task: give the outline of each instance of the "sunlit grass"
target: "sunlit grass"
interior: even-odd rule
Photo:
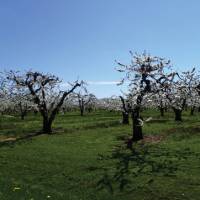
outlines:
[[[82,118],[77,112],[64,115],[59,115],[54,124],[53,128],[58,131],[53,135],[43,135],[11,144],[1,146],[0,157],[0,199],[5,200],[37,199],[90,200],[111,200],[117,199],[121,200],[134,199],[141,200],[146,199],[150,200],[165,199],[181,199],[196,200],[200,199],[200,170],[199,166],[200,162],[200,126],[198,113],[194,116],[190,118],[189,113],[184,113],[183,119],[184,123],[176,123],[173,119],[173,113],[167,113],[164,118],[159,118],[159,112],[147,110],[143,112],[144,117],[153,117],[152,122],[145,123],[144,128],[144,135],[163,135],[163,139],[158,143],[140,144],[147,146],[150,152],[156,152],[148,155],[147,160],[155,160],[159,162],[161,157],[171,162],[178,168],[172,173],[176,176],[166,176],[164,173],[140,174],[137,178],[130,174],[126,177],[132,182],[122,192],[118,188],[119,183],[112,179],[113,189],[113,194],[106,187],[98,188],[97,184],[102,178],[106,174],[110,177],[119,170],[115,167],[121,157],[112,159],[113,152],[126,145],[122,138],[131,136],[131,125],[120,125],[121,114],[114,112],[100,112],[87,114]],[[42,121],[40,116],[28,115],[23,122],[19,116],[11,117],[7,116],[1,117],[0,135],[9,136],[22,136],[31,132],[40,130]],[[130,155],[129,151],[122,148],[120,151],[124,156]],[[149,184],[145,184],[149,178],[154,180]],[[133,170],[138,165],[132,164],[130,169]],[[171,156],[166,156],[168,151]],[[180,158],[179,162],[176,158]]]

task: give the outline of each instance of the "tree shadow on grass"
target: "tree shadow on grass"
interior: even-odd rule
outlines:
[[[116,127],[121,125],[119,121],[115,120],[117,121],[100,122],[97,122],[92,124],[88,124],[83,126],[76,127],[66,128],[64,130],[65,133],[71,133],[76,132],[80,130],[93,130],[99,128],[105,128]]]
[[[97,182],[97,189],[101,190],[104,189],[108,190],[112,194],[116,191],[120,192],[124,191],[129,192],[142,188],[147,187],[156,182],[158,177],[169,177],[176,178],[176,172],[181,170],[180,163],[182,161],[188,159],[189,156],[198,156],[188,148],[183,149],[179,150],[173,150],[164,148],[164,147],[152,145],[145,145],[140,143],[138,144],[134,144],[134,146],[131,150],[121,146],[117,146],[113,151],[111,156],[104,156],[100,155],[101,159],[105,162],[107,160],[111,160],[115,163],[112,167],[110,166],[102,170],[102,175],[101,179]]]
[[[14,144],[24,141],[30,141],[32,138],[43,134],[43,132],[39,131],[36,132],[28,133],[26,135],[19,137],[10,137],[0,140],[0,147],[7,146],[13,147],[14,145]]]
[[[173,128],[168,130],[166,134],[172,137],[174,138],[172,139],[178,140],[189,139],[193,137],[195,135],[200,135],[200,127],[195,127],[189,126],[191,127],[179,127]]]
[[[64,129],[60,127],[56,127],[55,129],[54,127],[51,133],[52,134],[44,133],[42,130],[38,131],[26,132],[21,136],[14,135],[10,136],[8,136],[4,134],[2,138],[0,138],[0,147],[3,146],[13,146],[13,145],[22,141],[29,141],[33,138],[41,135],[47,135],[52,136],[52,135],[64,133]]]
[[[157,119],[153,119],[148,122],[146,122],[147,124],[158,123],[165,123],[169,122],[169,119],[161,119],[163,118],[159,119],[160,118]]]

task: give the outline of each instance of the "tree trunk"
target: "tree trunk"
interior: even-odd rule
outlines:
[[[24,119],[26,115],[26,113],[22,112],[21,115],[21,120],[25,120]]]
[[[142,126],[141,127],[140,115],[139,108],[138,108],[133,111],[132,112],[132,116],[133,130],[132,129],[133,133],[133,137],[132,140],[134,141],[138,141],[143,139]]]
[[[196,106],[192,106],[191,109],[190,115],[193,116],[194,115],[195,107]]]
[[[182,121],[182,110],[179,109],[175,109],[174,107],[175,117],[175,121]]]
[[[80,110],[80,115],[83,116],[84,114],[84,109],[82,107]]]
[[[92,112],[92,108],[89,107],[88,110],[89,114],[90,113]]]
[[[24,120],[24,118],[26,115],[26,110],[23,109],[21,101],[19,104],[21,116],[21,120]]]
[[[43,132],[49,134],[53,133],[52,132],[52,121],[48,120],[48,118],[44,117],[43,120]]]
[[[160,116],[163,117],[164,117],[164,108],[162,107],[160,107]]]
[[[35,117],[38,113],[38,111],[35,110],[34,113]]]
[[[123,124],[129,124],[129,113],[123,112],[122,113],[122,118],[123,116],[122,123]]]

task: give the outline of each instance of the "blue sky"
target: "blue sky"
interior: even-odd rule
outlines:
[[[25,70],[30,69],[53,73],[61,78],[66,82],[75,80],[78,78],[94,83],[89,86],[89,90],[94,93],[99,97],[109,96],[113,94],[119,94],[120,88],[112,84],[120,79],[121,74],[114,70],[115,64],[115,59],[128,64],[130,60],[129,50],[140,52],[146,50],[152,54],[164,57],[171,59],[176,69],[183,70],[200,64],[200,27],[199,23],[200,15],[200,1],[198,0],[133,0],[16,0],[0,0],[0,70],[7,69]]]

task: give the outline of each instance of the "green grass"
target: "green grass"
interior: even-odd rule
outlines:
[[[157,111],[148,110],[143,113],[144,119],[150,116],[154,117],[152,121],[144,124],[144,136],[152,135],[156,137],[162,134],[163,138],[160,143],[147,143],[141,142],[134,146],[133,152],[125,148],[123,137],[127,137],[131,135],[131,125],[120,125],[121,116],[120,113],[110,112],[102,112],[90,113],[81,118],[77,112],[57,116],[53,127],[57,133],[53,135],[42,135],[12,144],[1,145],[0,150],[0,200],[42,200],[46,199],[75,200],[152,200],[171,200],[175,199],[186,200],[200,200],[200,119],[197,112],[196,116],[190,117],[188,113],[184,113],[183,119],[184,123],[176,123],[173,119],[173,113],[167,113],[164,118],[160,118]],[[23,122],[18,116],[13,117],[5,116],[0,116],[0,137],[20,137],[41,129],[41,116],[28,115]]]

